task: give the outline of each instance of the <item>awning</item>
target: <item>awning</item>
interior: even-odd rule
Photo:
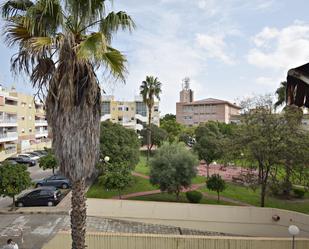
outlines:
[[[309,63],[303,65],[296,68],[290,69],[288,72],[287,79],[286,100],[287,105],[295,105],[299,107],[305,106],[305,107],[309,108]]]

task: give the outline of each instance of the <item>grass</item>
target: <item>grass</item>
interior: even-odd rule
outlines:
[[[231,183],[226,183],[227,187],[221,194],[222,196],[237,200],[256,206],[260,206],[260,191],[259,189],[254,192],[254,191],[246,187]],[[266,196],[265,202],[265,206],[268,207],[277,208],[295,211],[304,213],[309,214],[309,194],[306,194],[304,199],[295,200],[288,200],[276,198],[274,197]],[[206,192],[213,195],[216,195],[216,192],[210,191],[204,187],[198,189],[202,192]]]
[[[179,201],[176,200],[176,196],[171,194],[165,193],[162,193],[158,194],[154,194],[145,196],[133,197],[128,199],[131,200],[149,201],[166,202],[174,202],[185,203],[189,203],[185,195],[185,193],[182,193],[181,192]],[[208,199],[204,197],[203,197],[200,203],[201,204],[213,204],[218,205],[217,201],[216,200]],[[219,205],[236,205],[231,203],[223,201],[220,201]]]
[[[122,191],[122,195],[138,192],[154,190],[158,188],[153,186],[152,186],[149,181],[148,179],[140,178],[142,177],[133,176],[134,182],[131,186]],[[87,193],[87,197],[90,198],[111,198],[115,196],[118,196],[118,191],[111,190],[109,191],[105,190],[103,186],[96,182],[90,188]]]

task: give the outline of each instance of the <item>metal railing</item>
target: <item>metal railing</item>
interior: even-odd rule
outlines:
[[[8,132],[6,133],[0,133],[0,138],[11,138],[18,137],[18,133],[16,132]]]

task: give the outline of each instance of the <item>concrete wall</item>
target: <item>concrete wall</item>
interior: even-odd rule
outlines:
[[[227,237],[214,237],[170,235],[158,235],[136,234],[97,233],[88,233],[86,239],[87,249],[100,249],[104,248],[113,249],[206,249],[204,248],[211,249],[291,249],[291,243],[290,239],[262,238]],[[71,243],[70,234],[67,232],[62,232],[57,234],[54,238],[43,247],[43,249],[71,249]],[[296,249],[309,249],[309,239],[301,239],[296,241]]]
[[[197,204],[190,204],[155,202],[134,201],[122,200],[94,199],[89,198],[87,201],[88,211],[88,215],[93,216],[99,216],[150,223],[183,227],[184,228],[222,232],[234,234],[250,236],[285,237],[289,236],[287,231],[288,225],[295,224],[301,229],[300,237],[309,237],[309,215],[279,209],[251,207],[228,206]],[[274,214],[280,216],[280,220],[276,222],[271,219]]]

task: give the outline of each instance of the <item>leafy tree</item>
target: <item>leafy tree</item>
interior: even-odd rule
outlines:
[[[106,1],[86,0],[77,1],[73,0],[43,0],[29,1],[11,0],[4,2],[1,9],[5,24],[4,36],[8,46],[17,45],[18,51],[12,58],[12,70],[18,74],[22,71],[29,77],[41,96],[47,93],[46,104],[47,120],[52,130],[53,148],[60,167],[60,171],[72,181],[72,204],[71,221],[72,249],[85,249],[86,206],[85,197],[85,179],[91,175],[98,159],[100,108],[101,91],[95,71],[101,66],[113,77],[124,81],[126,70],[126,57],[112,46],[112,37],[119,29],[131,31],[135,26],[130,16],[123,11],[107,13]]]
[[[110,164],[114,165],[119,164],[126,164],[128,168],[133,169],[139,160],[139,154],[140,142],[135,131],[133,130],[127,129],[121,125],[113,123],[109,121],[101,122],[100,139],[100,156],[103,161],[105,156],[107,156],[110,158]]]
[[[159,101],[160,99],[161,87],[162,83],[160,82],[159,81],[157,77],[150,76],[146,76],[146,80],[142,82],[142,84],[140,87],[140,94],[142,95],[143,101],[146,105],[148,109],[148,122],[147,149],[147,160],[148,162],[151,148],[152,141],[151,143],[151,131],[152,113],[152,109],[154,106],[155,99],[156,97]]]
[[[54,175],[54,170],[58,167],[58,163],[57,160],[54,155],[51,151],[50,152],[49,150],[47,155],[40,158],[39,161],[39,167],[42,168],[44,169],[42,170],[51,169]]]
[[[196,156],[189,151],[182,143],[177,144],[175,143],[171,144],[165,143],[159,148],[150,163],[151,168],[150,173],[150,182],[154,185],[158,185],[161,191],[166,191],[169,193],[175,193],[178,201],[179,199],[179,194],[183,188],[188,188],[191,184],[192,178],[196,176],[196,170],[197,160]]]
[[[222,135],[220,131],[216,122],[207,122],[207,123],[200,125],[196,130],[196,143],[193,148],[197,153],[199,157],[199,159],[204,160],[205,160],[207,169],[207,179],[209,176],[209,166],[213,161],[218,159],[221,158],[222,154],[222,147],[220,142],[222,142]]]
[[[284,104],[285,104],[286,100],[286,93],[287,83],[288,82],[285,81],[281,82],[279,88],[278,87],[275,93],[277,97],[277,100],[274,105],[275,109]]]
[[[207,179],[206,184],[206,185],[209,190],[216,191],[217,193],[217,198],[218,204],[220,201],[220,192],[224,191],[224,190],[226,187],[225,182],[221,177],[219,174],[214,174],[209,178]]]
[[[7,196],[13,198],[13,209],[15,206],[15,196],[22,192],[24,190],[31,186],[31,181],[30,174],[27,170],[27,167],[23,165],[19,164],[14,165],[10,163],[6,162],[4,162],[0,168],[0,196]]]
[[[183,126],[177,122],[176,123],[176,119],[170,119],[166,120],[162,120],[160,124],[160,128],[164,129],[167,132],[168,136],[168,140],[170,143],[178,141],[179,136],[183,130]]]
[[[101,183],[106,189],[111,190],[117,190],[119,195],[120,200],[121,198],[121,194],[124,189],[128,187],[129,187],[133,180],[130,168],[127,167],[127,164],[123,163],[111,164],[108,163],[108,165],[107,169],[102,176],[99,177],[99,183]]]
[[[249,160],[255,161],[259,170],[259,181],[261,185],[261,199],[260,204],[263,208],[265,205],[265,200],[266,192],[269,181],[270,173],[275,170],[276,166],[280,161],[280,156],[284,147],[283,138],[283,129],[284,123],[279,115],[274,115],[272,100],[267,96],[257,98],[259,99],[253,98],[252,100],[254,108],[252,109],[248,108],[244,115],[244,119],[242,121],[240,132],[237,138],[243,149],[245,157]]]
[[[153,124],[152,124],[150,129],[151,129],[151,140],[150,150],[152,149],[153,145],[160,146],[167,138],[167,132],[163,129]],[[147,129],[143,129],[140,134],[142,137],[142,143],[143,145],[147,145],[147,138],[148,140],[147,133]]]
[[[168,120],[176,121],[176,115],[172,114],[167,114],[162,118],[160,120],[160,122],[170,121]]]

